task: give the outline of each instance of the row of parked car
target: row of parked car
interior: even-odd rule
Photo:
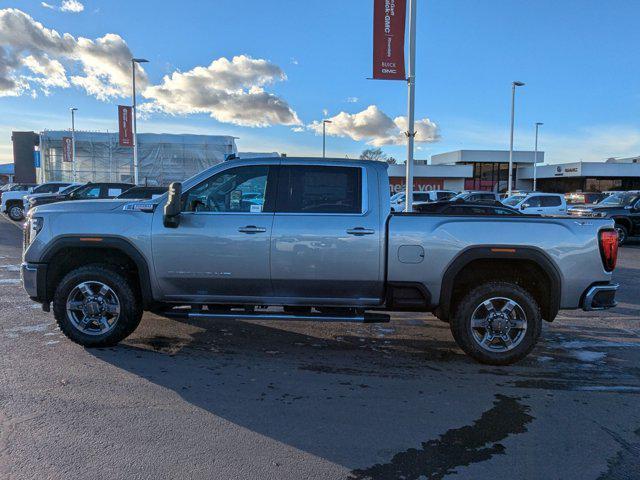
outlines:
[[[166,192],[167,187],[147,186],[136,186],[130,183],[114,182],[88,182],[84,183],[62,182],[48,182],[41,184],[16,183],[0,186],[0,212],[5,213],[14,221],[22,220],[30,208],[51,203],[76,200],[105,199],[117,198],[134,199],[151,199]]]
[[[620,245],[626,243],[630,237],[640,236],[640,191],[605,192],[601,193],[579,192],[566,194],[535,192],[517,192],[507,198],[502,194],[486,191],[464,191],[459,193],[446,190],[431,190],[413,193],[413,211],[421,213],[439,213],[451,215],[519,215],[572,216],[598,218],[610,218],[614,221]],[[405,207],[405,193],[398,193],[391,197],[391,212],[403,212]]]

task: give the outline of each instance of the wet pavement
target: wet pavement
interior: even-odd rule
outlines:
[[[209,320],[185,321],[146,314],[137,332],[116,348],[87,350],[66,340],[49,315],[28,299],[19,282],[21,231],[4,217],[0,221],[0,478],[57,478],[366,479],[469,479],[492,478],[611,480],[640,478],[640,243],[622,248],[615,280],[621,283],[618,308],[607,312],[562,312],[553,324],[545,324],[540,344],[526,360],[509,367],[487,367],[473,362],[455,346],[447,325],[429,315],[396,313],[388,325],[318,324],[297,322]]]

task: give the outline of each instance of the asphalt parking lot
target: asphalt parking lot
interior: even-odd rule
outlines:
[[[618,308],[607,312],[563,312],[553,324],[545,324],[540,344],[525,361],[510,367],[488,367],[474,363],[456,347],[445,324],[428,315],[396,314],[389,325],[312,324],[296,322],[179,321],[146,314],[139,329],[117,348],[87,350],[66,340],[56,327],[52,314],[45,313],[24,294],[19,279],[21,231],[4,217],[0,221],[0,478],[135,479],[139,478],[284,479],[469,479],[492,478],[611,480],[640,478],[640,243],[622,248],[615,277],[621,284]]]

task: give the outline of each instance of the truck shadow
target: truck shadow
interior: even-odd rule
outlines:
[[[519,403],[513,407],[522,410],[530,390],[570,390],[577,386],[598,384],[611,376],[612,369],[580,370],[580,361],[570,355],[556,355],[556,343],[582,338],[575,330],[563,332],[561,340],[544,342],[535,355],[515,366],[503,368],[482,366],[474,363],[455,347],[446,325],[436,322],[418,325],[404,324],[402,335],[383,334],[386,327],[333,327],[331,336],[295,331],[295,327],[226,320],[175,321],[149,315],[145,317],[142,328],[124,344],[115,348],[87,350],[96,358],[178,394],[181,399],[232,424],[351,469],[355,478],[370,478],[362,472],[375,473],[384,465],[404,462],[403,472],[437,473],[424,455],[404,454],[407,445],[430,450],[436,445],[441,459],[447,459],[447,472],[471,459],[484,461],[504,450],[493,448],[490,439],[475,439],[470,453],[458,457],[460,442],[439,442],[450,437],[452,426],[471,425],[494,408],[498,392],[520,392],[504,401]],[[536,356],[554,355],[554,363],[540,363]],[[522,434],[526,429],[505,425],[506,430]],[[628,368],[622,360],[616,368]],[[411,328],[422,329],[422,335]]]

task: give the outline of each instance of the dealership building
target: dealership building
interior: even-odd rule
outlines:
[[[514,190],[533,190],[534,166],[537,157],[537,189],[541,191],[562,193],[574,191],[640,190],[640,157],[612,159],[602,162],[577,162],[549,165],[541,165],[544,161],[544,152],[524,151],[513,151],[513,168]],[[509,150],[458,150],[432,155],[430,165],[419,161],[414,168],[414,190],[444,189],[457,191],[464,190],[483,190],[501,192],[507,191],[509,170]],[[405,180],[405,164],[397,164],[389,167],[392,194],[404,190]]]

